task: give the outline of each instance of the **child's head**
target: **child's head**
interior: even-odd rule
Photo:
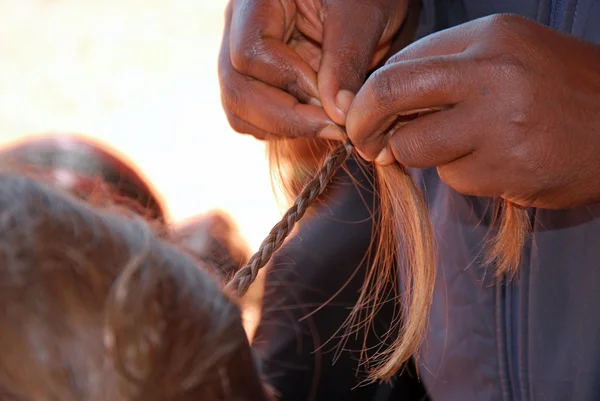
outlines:
[[[130,209],[150,220],[166,220],[165,212],[158,195],[134,167],[126,159],[116,151],[82,136],[65,134],[51,134],[53,135],[34,136],[10,145],[2,150],[3,163],[23,171],[52,180],[54,184],[92,203],[101,203],[107,199]]]
[[[59,191],[18,174],[0,173],[0,348],[0,400],[15,401],[101,401],[265,400],[265,394],[256,370],[237,306],[223,294],[214,280],[189,257],[157,238],[142,220],[96,209]]]

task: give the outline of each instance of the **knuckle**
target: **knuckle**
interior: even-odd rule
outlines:
[[[529,68],[521,56],[531,52],[523,41],[523,34],[522,30],[518,25],[523,18],[518,15],[494,15],[487,17],[484,24],[485,28],[482,32],[486,39],[481,42],[487,44],[476,57],[476,61],[493,67],[497,73],[513,76],[519,76],[529,73]],[[494,46],[488,46],[491,42]]]
[[[252,77],[259,80],[278,87],[298,98],[304,100],[309,100],[304,91],[297,71],[287,58],[268,48],[268,46],[262,42],[256,42],[255,44],[243,47],[238,51],[233,52],[231,58],[231,63],[233,68],[236,72],[245,76]]]
[[[535,137],[530,134],[535,130],[546,130],[545,125],[535,111],[535,100],[526,94],[514,92],[515,94],[499,113],[503,118],[506,128],[502,136],[499,145],[512,155],[518,161],[528,160],[529,158],[533,157],[539,147],[539,144],[533,144],[532,141]]]
[[[389,105],[394,102],[397,97],[397,90],[396,83],[390,73],[384,68],[373,73],[369,79],[371,82],[371,92],[376,107],[385,108]]]
[[[294,138],[310,136],[311,135],[311,130],[309,126],[308,128],[297,122],[293,122],[291,118],[286,118],[286,116],[280,115],[276,119],[273,124],[274,125],[275,133],[288,138]],[[312,131],[313,133],[316,129]]]
[[[512,147],[520,147],[526,144],[531,135],[532,130],[537,126],[537,129],[544,129],[539,122],[539,120],[531,109],[532,100],[527,98],[520,97],[513,100],[515,106],[511,107],[504,113],[507,126],[506,139],[507,139],[506,143]]]
[[[253,62],[257,58],[260,53],[259,48],[259,43],[251,44],[246,38],[241,40],[234,40],[232,45],[231,54],[231,61],[233,68],[237,71],[241,73],[246,73],[251,70]]]
[[[288,124],[286,120],[278,119],[274,124],[275,132],[280,135],[290,138],[294,138],[300,136],[299,130],[296,126],[292,124]]]
[[[508,152],[508,159],[512,161],[511,165],[519,171],[525,176],[535,176],[542,177],[546,167],[546,157],[540,157],[540,155],[537,147],[530,146],[530,145],[519,138],[517,138],[512,145]]]
[[[473,62],[481,68],[484,68],[487,75],[491,74],[498,78],[504,78],[517,79],[522,82],[521,77],[527,76],[528,72],[528,68],[526,64],[517,53],[515,48],[514,41],[511,41],[510,48],[496,47],[496,51],[492,52],[487,51],[479,52],[473,56],[473,58],[468,62]]]
[[[444,56],[439,57],[434,57],[419,67],[409,73],[410,78],[405,81],[416,87],[414,88],[417,92],[430,93],[438,89],[439,87],[447,85],[447,76],[443,71],[448,71],[451,64],[448,61]]]
[[[513,78],[526,76],[528,72],[527,66],[519,56],[515,53],[514,48],[512,51],[500,52],[493,55],[490,59],[494,67],[497,74]]]

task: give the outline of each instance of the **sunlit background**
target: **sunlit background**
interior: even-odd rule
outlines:
[[[263,146],[259,141],[233,133],[229,128],[220,104],[216,65],[225,4],[223,0],[0,0],[0,138],[3,143],[31,134],[52,131],[81,133],[102,140],[127,155],[162,193],[172,218],[178,220],[215,208],[225,209],[234,217],[252,248],[256,247],[279,215],[270,186]]]
[[[217,0],[0,0],[0,142],[4,144],[32,134],[59,132],[83,134],[97,139],[125,154],[162,195],[172,220],[176,222],[213,209],[223,209],[234,218],[253,251],[280,216],[270,185],[263,143],[232,132],[221,109],[217,71],[217,59],[226,1]],[[252,330],[257,317],[255,308],[246,310],[247,329]]]

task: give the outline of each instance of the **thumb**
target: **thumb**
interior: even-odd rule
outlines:
[[[326,15],[323,25],[322,57],[318,73],[318,88],[321,101],[326,112],[335,123],[345,126],[346,113],[355,95],[364,82],[367,72],[389,20],[387,15],[374,4],[378,2],[362,2],[332,1],[326,3]]]

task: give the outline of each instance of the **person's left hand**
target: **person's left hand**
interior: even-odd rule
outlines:
[[[473,21],[422,39],[398,53],[370,77],[354,99],[349,111],[346,124],[349,137],[366,159],[388,164],[396,160],[404,166],[419,168],[437,167],[441,179],[456,190],[467,195],[501,197],[519,205],[556,209],[573,207],[600,201],[600,47],[570,37],[523,18],[509,15],[498,15]],[[397,117],[429,109],[408,123],[397,124]]]

